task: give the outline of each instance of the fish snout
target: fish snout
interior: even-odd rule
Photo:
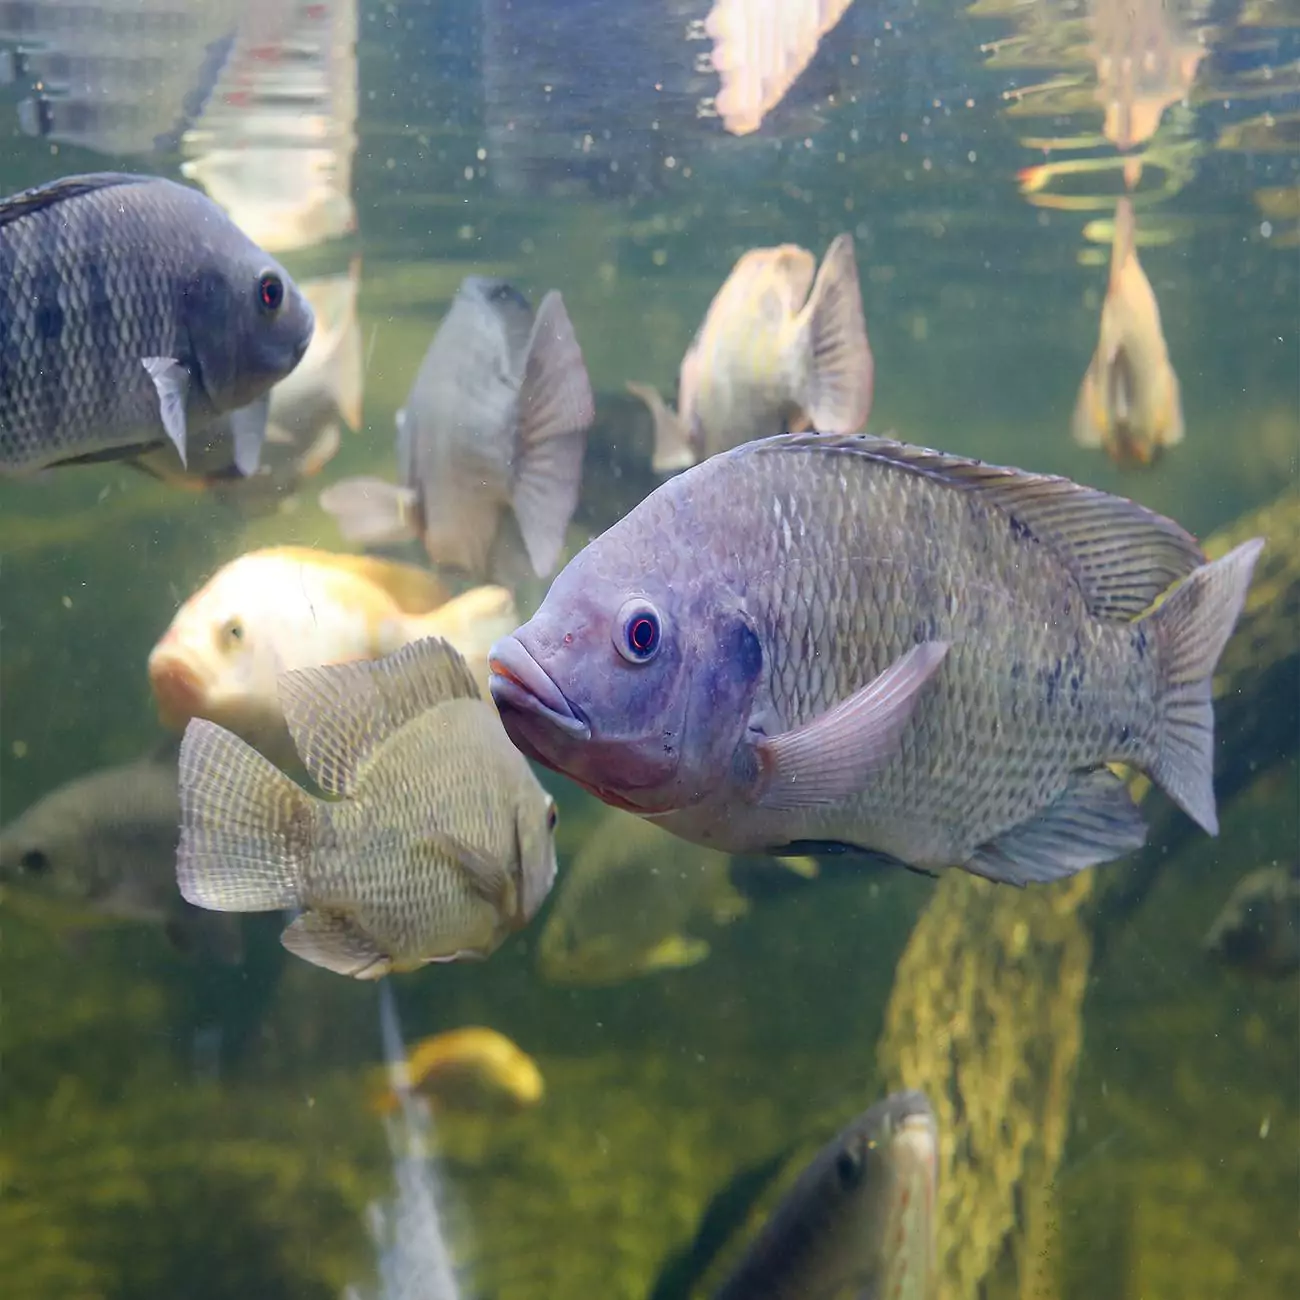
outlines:
[[[173,649],[158,649],[150,656],[148,666],[149,678],[163,724],[170,728],[179,729],[198,714],[203,702],[204,690],[199,676],[190,663]]]
[[[489,652],[489,689],[499,711],[511,710],[541,718],[575,740],[589,740],[591,733],[590,726],[574,709],[560,689],[518,638],[511,634],[495,642]]]

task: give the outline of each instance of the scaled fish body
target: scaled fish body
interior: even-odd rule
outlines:
[[[492,689],[508,731],[525,753],[570,776],[606,801],[653,817],[681,837],[732,852],[810,852],[819,844],[873,851],[926,871],[959,864],[974,873],[1015,883],[1052,879],[1132,851],[1147,831],[1123,784],[1104,765],[1115,761],[1142,768],[1209,833],[1218,832],[1212,777],[1211,673],[1238,617],[1262,541],[1253,539],[1211,565],[1181,527],[1134,504],[1060,479],[1005,469],[869,436],[788,435],[746,445],[670,480],[577,556],[557,578],[534,618],[491,650]],[[1151,603],[1183,579],[1153,613]]]
[[[164,725],[180,730],[193,717],[205,717],[240,735],[275,760],[291,764],[296,756],[281,711],[277,682],[283,672],[358,660],[377,659],[426,636],[445,636],[464,657],[479,680],[487,682],[486,654],[494,640],[508,631],[516,617],[512,594],[500,587],[477,588],[452,599],[434,575],[420,568],[369,557],[330,553],[303,547],[277,547],[249,552],[226,565],[183,605],[149,656],[149,677]]]
[[[865,1112],[821,1149],[787,1193],[731,1275],[714,1294],[714,1300],[891,1300],[932,1300],[935,1271],[934,1205],[937,1181],[937,1134],[931,1106],[922,1093],[894,1093]]]
[[[1104,447],[1117,462],[1151,464],[1164,449],[1183,440],[1184,431],[1180,386],[1169,357],[1156,298],[1136,254],[1134,217],[1130,200],[1125,196],[1117,204],[1109,288],[1103,305],[1098,347],[1082,383],[1073,416],[1074,440],[1086,447]]]
[[[369,478],[347,479],[322,492],[321,502],[350,540],[375,543],[419,536],[433,562],[508,584],[518,571],[518,544],[505,517],[510,513],[534,574],[549,575],[559,559],[567,526],[578,501],[586,431],[594,417],[593,397],[582,357],[560,294],[548,293],[536,314],[518,291],[504,281],[467,276],[429,348],[398,420],[399,487]]]
[[[393,1066],[384,1067],[384,1088],[375,1095],[376,1109],[385,1114],[398,1107],[400,1086],[423,1092],[440,1111],[466,1111],[519,1110],[540,1103],[545,1090],[543,1077],[534,1060],[506,1036],[488,1027],[471,1026],[434,1035],[414,1044],[404,1065],[400,1066],[397,1091],[390,1077]]]
[[[555,805],[505,735],[493,707],[482,699],[464,662],[447,643],[428,638],[384,659],[287,673],[280,680],[281,705],[300,758],[328,799],[311,796],[231,732],[198,718],[186,730],[180,753],[181,832],[176,871],[182,895],[197,906],[230,912],[302,909],[282,934],[284,946],[303,959],[353,978],[374,979],[428,962],[487,956],[537,912],[553,882]]]
[[[812,426],[826,433],[852,433],[865,427],[870,411],[873,383],[873,360],[866,334],[852,237],[845,232],[832,241],[814,282],[815,257],[795,244],[751,250],[739,260],[715,298],[681,365],[677,415],[668,410],[653,388],[635,383],[627,386],[649,405],[655,424],[654,469],[662,473],[678,470],[751,439]]]
[[[564,875],[538,941],[538,966],[545,979],[558,984],[588,986],[611,985],[659,970],[688,967],[708,956],[709,943],[688,933],[688,925],[701,914],[726,922],[744,913],[747,905],[728,880],[729,858],[724,854],[705,849],[683,853],[680,844],[663,829],[616,809],[608,809]]]
[[[180,820],[175,747],[130,763],[105,768],[70,781],[47,794],[0,831],[0,880],[14,885],[25,894],[39,895],[63,905],[73,929],[80,927],[82,913],[104,918],[151,922],[162,925],[176,947],[199,947],[227,960],[238,960],[242,954],[237,918],[215,918],[191,907],[178,894],[174,871]]]
[[[309,348],[298,366],[271,390],[265,438],[256,472],[246,477],[236,467],[235,435],[240,423],[228,415],[217,419],[202,432],[200,448],[191,447],[184,467],[173,447],[165,445],[136,459],[135,466],[171,485],[197,490],[209,489],[250,510],[273,508],[305,478],[318,474],[340,448],[342,424],[355,431],[361,423],[363,387],[362,341],[355,307],[360,279],[359,257],[346,274],[300,282],[299,288],[313,310],[316,325]]]
[[[5,295],[0,321],[0,472],[30,471],[71,461],[122,458],[170,442],[184,463],[191,437],[222,415],[233,420],[234,461],[242,474],[256,469],[266,423],[267,391],[296,366],[309,345],[314,325],[312,310],[282,268],[247,238],[212,202],[195,190],[156,178],[105,173],[71,177],[0,201],[0,281]]]

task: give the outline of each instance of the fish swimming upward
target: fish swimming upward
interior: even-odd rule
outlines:
[[[321,507],[335,516],[345,537],[366,545],[420,538],[432,562],[510,586],[530,570],[540,578],[555,570],[579,493],[587,429],[594,417],[593,397],[583,359],[560,294],[548,293],[535,314],[521,293],[505,281],[466,277],[428,350],[397,421],[400,485],[366,477],[341,480],[320,495]]]
[[[244,235],[216,205],[194,189],[152,177],[104,173],[69,177],[0,201],[0,455],[0,473],[14,473],[79,461],[125,458],[170,442],[184,465],[191,438],[222,416],[229,418],[233,461],[242,475],[256,471],[265,432],[270,387],[292,371],[306,351],[315,329],[312,309],[282,268]]]
[[[683,838],[732,852],[869,851],[928,872],[955,865],[992,879],[1020,883],[1055,879],[1139,848],[1147,829],[1110,762],[1145,770],[1207,833],[1216,834],[1211,674],[1243,606],[1261,539],[1246,542],[1210,565],[1182,527],[1138,505],[1061,479],[1002,468],[876,437],[805,434],[749,443],[669,480],[565,566],[532,620],[491,649],[491,688],[508,732],[522,750],[608,802],[647,815]]]
[[[739,260],[714,299],[681,365],[677,414],[673,413],[650,385],[628,383],[628,389],[647,403],[654,421],[653,468],[660,473],[674,472],[753,438],[811,427],[830,433],[853,433],[865,427],[871,409],[874,365],[865,326],[852,236],[843,232],[832,241],[819,271],[812,253],[795,245],[750,250]]]
[[[1122,463],[1152,464],[1162,450],[1183,440],[1184,430],[1180,385],[1169,358],[1156,298],[1136,255],[1135,223],[1131,201],[1125,196],[1117,204],[1109,286],[1103,306],[1098,347],[1083,380],[1074,411],[1072,429],[1075,440],[1085,447],[1104,447],[1113,459]]]
[[[492,704],[483,700],[463,661],[447,643],[430,638],[413,644],[384,659],[287,673],[280,680],[281,705],[302,761],[327,798],[313,797],[236,736],[204,718],[189,723],[180,751],[181,833],[175,868],[182,896],[197,906],[227,913],[299,909],[281,937],[284,946],[305,960],[354,978],[373,979],[431,962],[486,956],[533,917],[554,882],[556,806],[504,733]]]

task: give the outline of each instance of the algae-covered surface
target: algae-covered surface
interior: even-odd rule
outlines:
[[[877,373],[871,428],[943,449],[1070,476],[1168,513],[1221,549],[1259,531],[1269,541],[1245,620],[1217,678],[1222,834],[1203,837],[1156,791],[1142,799],[1153,841],[1135,860],[1028,891],[828,863],[820,879],[756,889],[744,917],[706,930],[708,960],[601,989],[548,985],[535,953],[546,912],[486,962],[440,967],[393,979],[407,1041],[476,1023],[504,1032],[537,1061],[547,1085],[541,1103],[515,1114],[438,1113],[434,1124],[446,1222],[465,1300],[644,1300],[694,1238],[707,1205],[749,1170],[777,1171],[695,1269],[704,1296],[814,1147],[890,1087],[926,1088],[940,1123],[939,1300],[1284,1300],[1300,1293],[1300,975],[1265,980],[1212,962],[1200,942],[1239,878],[1262,864],[1293,859],[1300,836],[1297,718],[1300,263],[1265,236],[1253,192],[1295,187],[1300,155],[1277,126],[1269,150],[1232,149],[1233,125],[1294,110],[1295,5],[1246,6],[1237,29],[1213,28],[1191,105],[1172,108],[1151,156],[1179,158],[1179,189],[1142,195],[1160,240],[1140,247],[1182,386],[1188,436],[1147,471],[1125,470],[1069,439],[1070,409],[1096,340],[1106,271],[1081,259],[1087,223],[1114,212],[1109,189],[1085,212],[1025,202],[1016,173],[1100,128],[1089,94],[1033,102],[1014,92],[1055,77],[1054,53],[997,45],[1038,14],[1050,32],[1059,5],[858,4],[763,132],[736,140],[696,107],[711,91],[689,35],[708,3],[633,0],[610,22],[604,4],[360,3],[353,181],[358,230],[322,248],[284,254],[290,271],[363,259],[358,313],[365,358],[364,418],[320,476],[268,512],[165,486],[121,464],[78,467],[0,485],[0,823],[73,776],[135,758],[160,740],[144,661],[181,601],[220,564],[257,545],[289,543],[344,549],[316,489],[350,473],[394,473],[393,421],[426,346],[464,274],[507,274],[533,298],[561,288],[596,389],[597,411],[569,553],[652,490],[650,417],[623,382],[653,382],[672,399],[680,360],[715,290],[746,247],[795,241],[820,254],[839,230],[853,231]],[[381,1053],[376,989],[294,960],[278,944],[279,916],[247,918],[242,965],[174,951],[160,926],[125,921],[91,928],[8,887],[0,899],[0,1294],[8,1300],[316,1300],[374,1286],[367,1206],[392,1192],[392,1156],[369,1089]],[[0,100],[0,191],[110,165],[177,175],[173,155],[120,159],[23,135],[10,99]],[[559,801],[561,872],[596,830],[603,809],[558,777],[542,776]],[[545,592],[540,580],[517,593],[525,613]]]

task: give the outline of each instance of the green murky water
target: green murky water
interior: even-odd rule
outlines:
[[[750,246],[794,241],[820,253],[839,230],[854,232],[877,377],[871,426],[929,446],[1065,475],[1134,497],[1207,536],[1296,485],[1300,422],[1300,142],[1300,8],[1284,0],[1172,5],[1202,50],[1190,96],[1166,109],[1138,186],[1142,250],[1182,389],[1188,436],[1151,470],[1125,470],[1070,440],[1070,409],[1096,341],[1108,252],[1084,227],[1111,214],[1122,183],[1101,129],[1083,5],[857,2],[760,133],[736,139],[699,108],[717,81],[695,67],[705,0],[361,1],[313,7],[337,23],[328,101],[357,227],[280,254],[297,277],[340,272],[359,253],[365,419],[318,478],[268,514],[167,487],[120,465],[60,470],[32,482],[0,482],[0,821],[75,775],[132,758],[160,738],[143,665],[179,603],[228,558],[275,541],[343,549],[315,491],[345,473],[392,473],[392,417],[463,275],[506,274],[532,297],[561,288],[590,372],[598,406],[570,553],[650,491],[650,420],[623,382],[652,381],[669,395],[691,335],[734,260]],[[945,1133],[941,1296],[1131,1300],[1267,1298],[1300,1294],[1300,978],[1256,979],[1209,962],[1199,943],[1235,882],[1256,865],[1294,859],[1299,836],[1294,623],[1258,714],[1285,724],[1246,730],[1233,747],[1220,838],[1190,837],[1152,794],[1153,848],[1089,881],[1024,894],[841,871],[755,902],[743,920],[710,928],[707,961],[599,990],[549,985],[535,966],[542,917],[486,963],[432,969],[394,981],[408,1040],[466,1024],[492,1025],[535,1057],[548,1084],[543,1104],[507,1119],[449,1115],[438,1123],[450,1234],[467,1298],[641,1300],[727,1178],[794,1143],[803,1151],[890,1086],[923,1086],[971,1131]],[[69,939],[65,917],[9,888],[0,907],[0,1293],[15,1300],[336,1296],[375,1273],[365,1206],[391,1186],[390,1150],[365,1096],[380,1049],[375,988],[296,962],[278,946],[278,917],[249,918],[245,964],[233,968],[175,953],[158,927],[120,923]],[[184,147],[124,156],[26,132],[22,68],[0,97],[0,191],[105,167],[177,175]],[[561,872],[597,824],[599,805],[548,773],[561,807]],[[1111,160],[1022,194],[1021,169],[1080,158]],[[59,10],[60,0],[0,7],[0,48],[17,48],[18,10]],[[146,17],[166,4],[119,2]]]

